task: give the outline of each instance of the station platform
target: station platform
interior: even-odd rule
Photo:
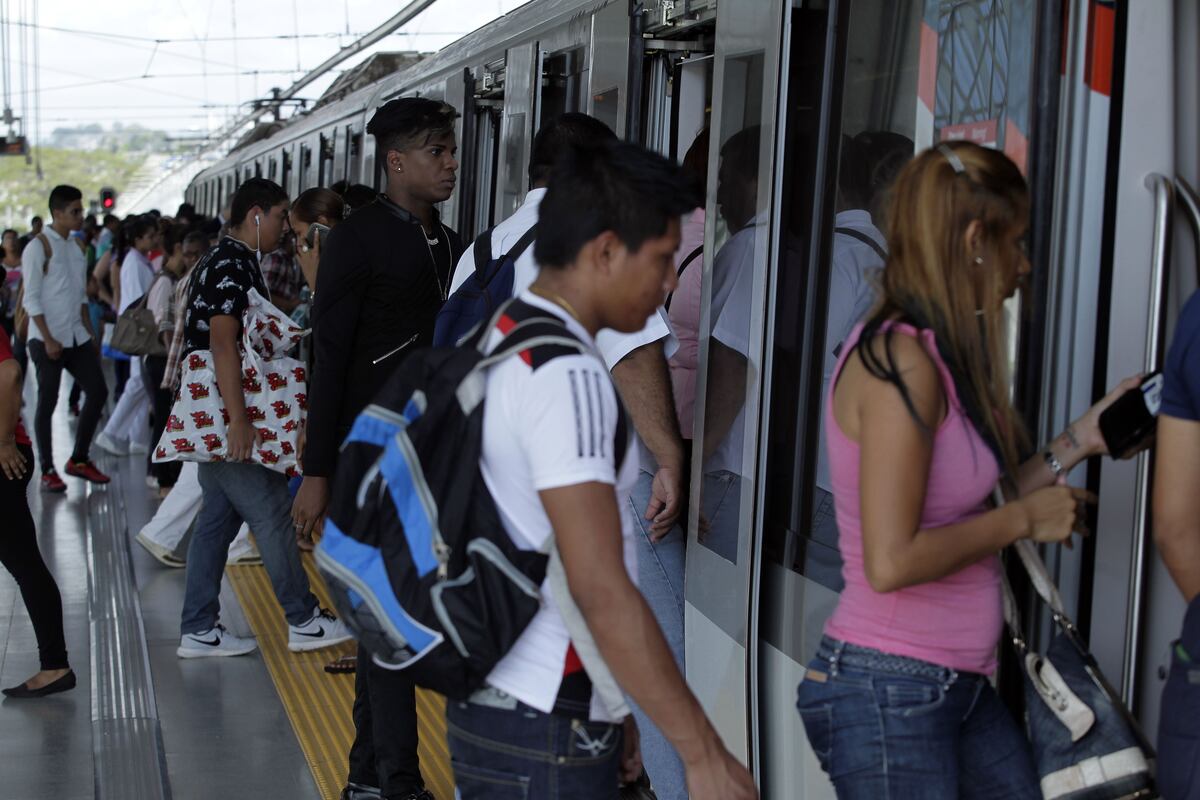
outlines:
[[[352,739],[353,674],[329,675],[322,667],[336,656],[353,652],[352,644],[298,655],[286,651],[286,628],[262,566],[229,567],[220,594],[222,623],[236,634],[257,636],[259,651],[243,657],[185,660],[176,657],[186,570],[162,566],[132,538],[154,513],[159,500],[145,482],[145,456],[108,457],[96,448],[92,457],[113,479],[108,486],[91,486],[69,476],[66,494],[46,495],[33,483],[28,494],[43,556],[58,581],[63,601],[66,639],[78,686],[70,692],[35,700],[4,699],[0,706],[0,795],[7,800],[262,798],[336,799],[345,780],[346,758]],[[14,580],[0,571],[0,686],[15,686],[38,670],[36,639]],[[441,697],[426,692],[419,697],[422,772],[437,800],[454,798]],[[54,423],[56,463],[61,467],[68,455],[75,428],[65,405],[71,381],[65,379]],[[327,604],[324,587],[309,557],[305,562],[316,593]],[[35,386],[27,379],[25,419],[31,430]]]

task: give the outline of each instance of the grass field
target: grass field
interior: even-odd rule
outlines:
[[[29,219],[36,214],[49,221],[47,204],[49,193],[55,185],[64,183],[76,186],[83,192],[85,211],[90,200],[97,198],[101,186],[111,186],[119,192],[134,176],[145,159],[145,154],[63,150],[43,148],[41,152],[43,178],[39,180],[34,166],[26,163],[25,158],[14,156],[0,157],[0,225],[4,228],[12,227],[23,233],[28,229]]]

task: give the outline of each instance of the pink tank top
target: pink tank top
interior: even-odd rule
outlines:
[[[874,591],[865,577],[860,494],[860,446],[844,434],[835,420],[832,397],[837,378],[862,331],[861,323],[849,336],[835,370],[824,417],[845,585],[836,609],[825,628],[827,635],[847,642],[964,671],[991,674],[996,668],[995,654],[1003,622],[1000,561],[993,555],[939,580],[886,593]],[[896,323],[888,326],[897,333],[917,338],[937,365],[948,402],[947,415],[935,433],[925,501],[919,525],[924,529],[951,525],[982,513],[1000,475],[997,461],[960,406],[951,374],[938,353],[933,331]]]

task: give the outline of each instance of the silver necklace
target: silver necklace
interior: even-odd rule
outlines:
[[[436,236],[431,240],[422,227],[422,232],[425,239],[436,283],[438,287],[441,299],[444,303],[448,297],[448,288],[441,279],[439,272],[437,263],[433,253],[433,245],[439,244],[439,237]],[[450,261],[454,261],[447,238],[446,247]]]

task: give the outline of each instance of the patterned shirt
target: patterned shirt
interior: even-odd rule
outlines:
[[[198,350],[210,350],[210,320],[212,316],[225,315],[240,319],[248,304],[248,294],[251,288],[256,289],[265,299],[269,299],[269,291],[253,251],[240,241],[226,236],[200,260],[194,269],[189,284],[187,306],[184,319],[184,334],[183,355]]]
[[[302,273],[294,257],[285,250],[281,248],[262,255],[260,265],[268,287],[272,296],[292,300],[298,300],[303,282]]]

